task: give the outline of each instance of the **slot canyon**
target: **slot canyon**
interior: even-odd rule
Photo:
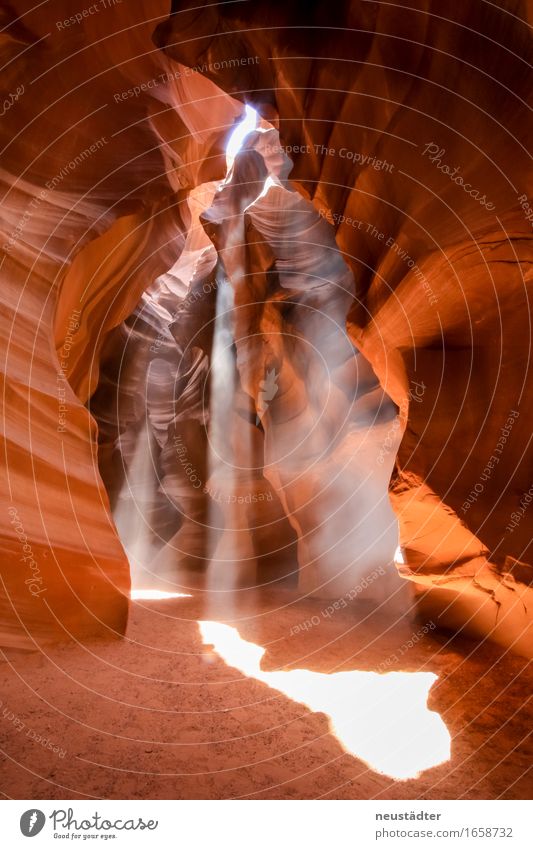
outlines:
[[[5,799],[524,799],[531,798],[533,610],[532,282],[533,6],[528,0],[385,0],[184,2],[172,0],[7,0],[1,4],[2,104],[1,124],[2,470],[0,625],[0,789]]]

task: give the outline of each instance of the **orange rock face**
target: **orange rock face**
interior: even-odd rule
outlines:
[[[532,455],[528,409],[533,400],[529,353],[533,199],[530,159],[531,41],[525,4],[451,4],[315,4],[303,14],[295,2],[212,5],[194,11],[164,2],[115,3],[88,14],[66,2],[48,2],[46,17],[14,0],[7,8],[0,48],[7,65],[2,123],[2,250],[5,504],[0,522],[3,549],[0,642],[10,645],[124,632],[131,569],[114,524],[127,545],[131,508],[150,520],[134,557],[149,559],[159,580],[171,580],[179,570],[225,574],[225,586],[294,574],[303,590],[341,596],[370,570],[383,567],[394,588],[398,580],[392,562],[399,535],[402,574],[447,622],[529,651]],[[237,157],[227,182],[224,146],[245,101],[264,118]],[[137,464],[144,444],[154,462],[144,470]],[[251,506],[235,511],[233,499],[249,496]],[[127,487],[133,476],[142,483],[142,494]],[[217,391],[224,374],[232,396]],[[232,574],[231,559],[243,564],[242,574]]]
[[[444,581],[448,621],[455,626],[471,616],[473,629],[531,651],[527,631],[531,601],[522,583],[531,560],[531,517],[527,515],[532,463],[527,412],[533,396],[529,362],[530,312],[528,296],[531,256],[531,123],[527,109],[531,98],[531,44],[525,4],[486,9],[428,2],[413,8],[361,3],[337,12],[321,4],[307,10],[304,22],[295,3],[274,7],[260,2],[236,8],[207,7],[200,16],[175,4],[176,14],[157,28],[155,39],[167,55],[194,67],[201,59],[218,85],[248,101],[279,128],[281,146],[295,163],[289,179],[333,226],[337,242],[354,274],[356,295],[347,317],[351,337],[373,366],[383,386],[399,407],[404,433],[391,486],[391,499],[399,519],[405,574],[437,600]],[[235,54],[246,58],[237,67],[225,68],[222,61]]]
[[[194,104],[175,110],[170,104],[186,100],[187,81],[150,41],[154,26],[167,15],[166,3],[139,3],[133,11],[118,3],[86,15],[65,2],[51,2],[45,11],[29,11],[23,2],[4,7],[1,51],[6,64],[3,77],[6,92],[2,120],[2,366],[4,383],[3,450],[5,479],[1,522],[3,587],[0,593],[1,643],[27,647],[52,639],[78,639],[97,632],[108,636],[122,633],[126,624],[130,579],[128,562],[110,516],[108,498],[98,471],[96,424],[84,405],[98,384],[100,354],[108,334],[131,314],[145,288],[174,262],[184,244],[187,225],[186,193],[172,174],[178,154],[162,141],[166,133],[191,165],[180,172],[181,186],[189,188],[220,173],[221,151],[216,142],[224,130],[189,133],[196,119]],[[222,109],[230,125],[239,109],[220,91],[211,100],[211,117]],[[206,79],[199,81],[207,96],[216,90]]]

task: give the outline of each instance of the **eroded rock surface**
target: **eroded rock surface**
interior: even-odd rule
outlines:
[[[347,317],[350,335],[370,362],[407,424],[390,493],[399,519],[405,574],[427,588],[443,581],[482,610],[478,630],[501,638],[506,626],[524,635],[531,603],[518,578],[519,564],[531,561],[531,520],[517,512],[531,485],[532,456],[527,411],[531,403],[529,290],[532,240],[527,204],[531,193],[531,40],[526,3],[485,6],[429,2],[415,7],[360,3],[333,8],[328,4],[313,4],[303,22],[296,2],[275,6],[261,2],[239,7],[205,6],[201,14],[174,3],[175,15],[157,28],[155,40],[168,55],[193,67],[202,59],[216,84],[251,103],[279,128],[281,145],[294,161],[291,182],[333,226],[337,242],[354,274],[357,295]],[[221,67],[222,58],[234,55],[247,57],[238,67]],[[494,633],[500,613],[508,622]]]
[[[533,398],[530,370],[531,189],[531,40],[525,3],[481,4],[314,4],[304,13],[296,2],[207,5],[193,10],[164,2],[117,3],[77,21],[71,3],[51,0],[42,13],[14,0],[3,11],[2,41],[6,94],[1,126],[4,434],[7,500],[1,521],[4,584],[0,596],[1,643],[31,647],[33,641],[124,631],[130,566],[111,519],[109,499],[123,540],[160,580],[172,580],[177,568],[196,574],[213,562],[231,576],[234,555],[259,577],[268,560],[276,577],[296,572],[305,591],[330,583],[333,594],[355,584],[354,562],[390,565],[396,521],[386,495],[388,477],[402,548],[401,572],[423,592],[422,602],[456,629],[470,619],[472,628],[527,653],[531,602],[531,521],[524,498],[531,488],[532,453],[528,410]],[[264,119],[235,162],[229,180],[224,146],[247,101]],[[225,349],[231,397],[213,396],[213,365]],[[236,511],[232,499],[261,493],[270,497]],[[147,529],[138,540],[129,534],[135,510]],[[231,317],[216,337],[217,318],[225,304]],[[213,462],[218,437],[229,453]]]

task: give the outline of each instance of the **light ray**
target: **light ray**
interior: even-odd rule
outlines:
[[[226,159],[228,174],[232,166],[235,158],[241,148],[245,138],[248,134],[256,129],[258,119],[258,115],[255,109],[246,104],[244,117],[239,123],[232,133],[228,141],[226,148]]]
[[[153,589],[145,589],[140,588],[136,589],[132,589],[130,593],[131,600],[137,600],[141,599],[150,600],[162,599],[185,598],[190,598],[193,596],[187,593],[171,592]]]

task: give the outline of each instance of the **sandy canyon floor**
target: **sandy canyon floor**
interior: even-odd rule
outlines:
[[[232,611],[212,608],[200,592],[181,598],[133,601],[126,639],[57,647],[33,654],[14,652],[3,655],[0,670],[1,789],[6,798],[202,798],[378,799],[527,798],[532,792],[531,681],[528,661],[487,643],[481,645],[460,636],[451,637],[413,618],[398,619],[362,600],[324,616],[325,602],[295,599],[289,592],[245,593]],[[427,703],[451,736],[451,758],[407,780],[393,779],[350,751],[335,732],[335,717],[290,697],[271,684],[281,679],[269,673],[299,670],[320,674],[303,677],[324,690],[337,672],[432,673],[437,676],[430,689]],[[402,708],[393,691],[384,691],[380,711],[362,703],[368,690],[353,691],[353,681],[376,682],[375,675],[338,678],[345,681],[362,745],[392,745],[382,726]],[[226,652],[202,634],[198,620],[232,624],[233,646]],[[263,680],[242,671],[244,661],[233,659],[240,648],[259,655],[248,643],[266,648],[260,664]],[[402,720],[393,727],[393,734],[403,738]]]

